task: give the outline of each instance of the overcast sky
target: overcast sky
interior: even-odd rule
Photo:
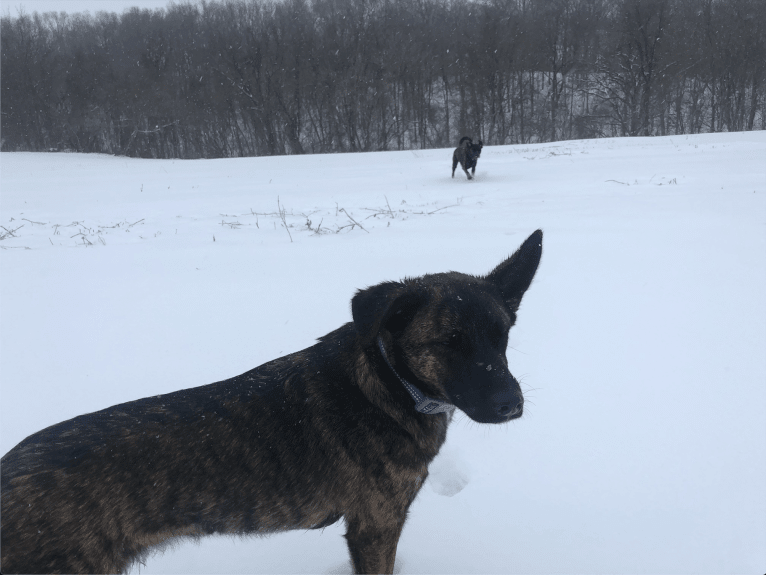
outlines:
[[[135,6],[152,9],[166,7],[171,0],[0,0],[1,10],[1,15],[16,15],[20,6],[26,13],[39,12],[64,11],[70,13],[89,11],[92,15],[99,11],[107,11],[121,13],[127,8]]]

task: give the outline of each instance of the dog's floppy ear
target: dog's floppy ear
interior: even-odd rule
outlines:
[[[351,302],[353,323],[361,343],[365,347],[374,342],[381,330],[386,329],[394,333],[404,328],[411,320],[421,303],[422,297],[414,287],[398,282],[385,282],[357,292]]]
[[[504,300],[513,313],[517,311],[522,298],[532,281],[539,264],[542,252],[542,244],[543,232],[539,229],[531,234],[513,255],[499,265],[485,277],[499,288]]]

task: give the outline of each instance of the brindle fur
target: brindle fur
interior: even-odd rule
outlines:
[[[284,530],[321,528],[345,518],[346,537],[354,569],[359,573],[392,573],[398,540],[410,505],[427,477],[429,465],[444,442],[452,413],[425,415],[415,411],[412,400],[376,346],[380,336],[393,369],[428,395],[452,402],[477,422],[500,423],[522,416],[523,398],[518,384],[508,370],[506,356],[507,335],[522,297],[531,282],[540,259],[542,232],[537,231],[511,256],[485,278],[452,272],[383,283],[357,292],[352,301],[353,321],[322,337],[313,347],[272,361],[236,377],[209,385],[142,399],[71,419],[31,435],[2,457],[2,573],[121,573],[155,546],[166,545],[175,538],[220,534],[262,534]]]
[[[455,171],[459,162],[468,179],[471,180],[476,171],[477,161],[480,156],[483,146],[481,139],[475,145],[470,137],[465,136],[461,138],[458,146],[453,153],[452,176],[454,178]],[[467,172],[470,168],[471,173]]]

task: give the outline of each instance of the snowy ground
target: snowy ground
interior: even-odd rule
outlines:
[[[543,261],[511,333],[509,363],[530,400],[524,418],[506,426],[482,426],[458,415],[429,481],[414,504],[399,545],[397,569],[405,573],[763,573],[766,563],[766,132],[681,137],[561,142],[554,144],[484,148],[475,181],[468,182],[460,170],[450,179],[451,150],[196,161],[159,161],[63,154],[2,154],[0,221],[0,329],[1,454],[43,426],[122,402],[221,380],[305,346],[350,319],[349,301],[355,289],[385,280],[439,271],[487,272],[539,226],[545,230]],[[147,561],[140,573],[348,573],[342,522],[319,532],[295,532],[253,539],[216,538],[181,545]],[[277,201],[290,228],[282,227]]]

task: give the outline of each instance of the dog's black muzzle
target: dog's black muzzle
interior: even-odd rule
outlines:
[[[502,423],[521,417],[523,413],[524,398],[518,382],[503,364],[495,367],[491,364],[478,364],[473,369],[460,390],[455,393],[452,398],[455,405],[475,421],[482,423]]]

